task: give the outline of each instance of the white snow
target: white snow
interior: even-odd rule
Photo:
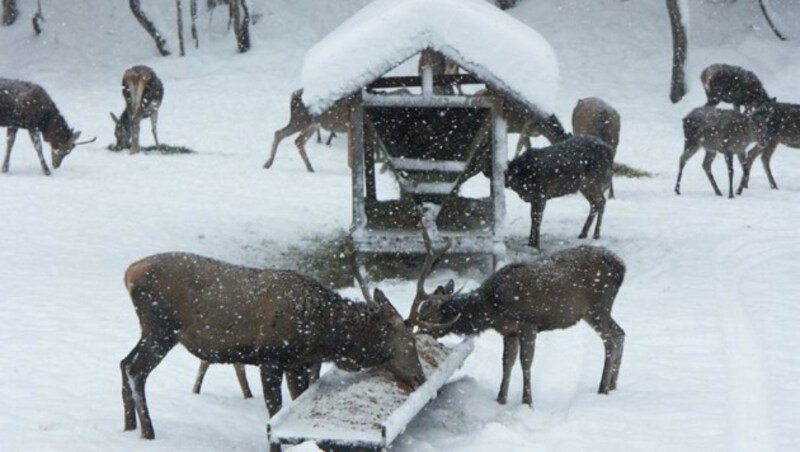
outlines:
[[[290,247],[307,247],[348,229],[351,219],[351,187],[343,136],[330,148],[310,141],[308,151],[317,173],[307,173],[290,138],[282,143],[273,169],[261,169],[274,131],[287,123],[290,92],[301,85],[300,66],[307,49],[366,4],[367,0],[250,0],[252,12],[262,16],[253,29],[253,53],[236,55],[223,10],[200,15],[201,47],[184,57],[160,58],[122,1],[45,2],[45,34],[35,39],[29,25],[35,2],[20,2],[22,17],[12,28],[0,27],[0,75],[43,84],[71,125],[98,142],[76,149],[50,177],[43,177],[26,132],[18,133],[9,174],[0,174],[0,451],[264,451],[267,416],[254,367],[247,370],[257,398],[243,401],[231,366],[211,366],[200,396],[190,393],[199,360],[177,346],[148,378],[147,395],[157,439],[141,440],[138,432],[123,432],[119,363],[139,339],[139,325],[121,278],[128,264],[146,255],[171,250],[191,251],[250,266],[273,266]],[[518,365],[512,375],[508,406],[495,404],[501,376],[502,338],[489,332],[475,339],[475,349],[456,376],[395,442],[394,451],[692,451],[800,451],[797,422],[800,417],[800,232],[800,152],[780,146],[771,162],[780,190],[770,190],[760,164],[754,167],[750,189],[734,201],[714,196],[697,156],[685,167],[681,197],[672,193],[683,143],[680,118],[705,101],[698,74],[707,64],[723,62],[745,66],[761,78],[770,94],[784,101],[800,103],[800,5],[791,0],[770,2],[790,42],[778,42],[764,22],[755,1],[722,5],[693,1],[687,82],[694,89],[676,106],[668,101],[671,54],[670,32],[663,1],[524,0],[509,13],[544,35],[558,56],[561,85],[553,110],[568,126],[571,110],[580,97],[600,96],[620,111],[623,125],[617,160],[654,173],[653,179],[616,179],[617,200],[608,201],[601,239],[590,243],[607,246],[626,260],[628,271],[613,312],[627,336],[618,390],[607,396],[596,394],[604,356],[600,338],[586,325],[539,335],[533,367],[534,410],[520,404],[522,384]],[[166,143],[192,147],[198,154],[175,156],[117,154],[103,148],[114,139],[109,112],[123,109],[120,80],[125,67],[150,64],[164,80],[166,90],[159,120],[159,138]],[[548,202],[542,228],[544,252],[587,242],[575,239],[589,207],[584,199],[574,196]],[[520,247],[529,233],[529,208],[507,190],[508,236]],[[142,1],[175,50],[173,1]],[[394,280],[378,283],[402,312],[407,312],[415,291],[414,281]],[[428,288],[451,277],[471,290],[479,283],[474,274],[434,273]],[[713,167],[718,184],[727,183],[720,157]],[[152,144],[148,123],[142,125],[142,145]],[[484,188],[487,182],[479,175],[466,189]]]
[[[319,113],[332,106],[334,102],[360,89],[426,48],[431,48],[438,51],[498,89],[526,102],[533,108],[548,112],[554,108],[558,86],[558,68],[555,54],[549,43],[535,30],[483,0],[376,0],[350,18],[309,50],[305,57],[301,74],[304,102],[312,112]]]

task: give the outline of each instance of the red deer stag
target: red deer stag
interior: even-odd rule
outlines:
[[[760,156],[769,182],[772,189],[779,189],[771,172],[770,163],[771,158],[779,144],[794,148],[800,148],[800,105],[770,101],[763,105],[753,113],[752,118],[757,129],[757,145],[748,152],[744,167],[744,174],[737,192],[741,195],[743,188],[747,188],[750,170],[755,159]]]
[[[506,186],[512,189],[525,201],[531,204],[531,227],[529,246],[539,248],[540,228],[547,200],[579,192],[590,202],[590,213],[578,238],[585,238],[596,216],[597,220],[593,237],[600,238],[600,229],[606,201],[603,193],[612,172],[613,149],[601,140],[591,136],[575,136],[543,149],[530,148],[510,162],[506,171]]]
[[[612,161],[616,154],[617,147],[619,143],[621,121],[619,113],[607,103],[601,99],[593,97],[579,99],[573,110],[572,119],[572,131],[574,135],[589,135],[597,137],[606,143],[612,148],[613,154]],[[609,191],[609,198],[614,199],[613,180],[613,170],[608,181]]]
[[[163,100],[164,90],[162,82],[150,66],[138,65],[125,70],[122,80],[122,91],[126,105],[125,109],[119,117],[110,112],[111,117],[115,124],[115,132],[116,142],[114,149],[130,149],[130,153],[137,153],[140,149],[139,141],[140,123],[142,119],[150,118],[152,134],[157,147],[159,143],[157,133],[158,111]]]
[[[601,336],[605,350],[605,360],[598,393],[606,394],[616,388],[621,363],[625,335],[623,330],[611,316],[613,304],[624,278],[626,268],[623,260],[610,251],[601,247],[580,246],[557,252],[534,263],[509,265],[499,270],[473,292],[453,295],[452,279],[446,288],[440,286],[434,295],[415,302],[408,323],[419,327],[422,332],[438,337],[452,333],[462,335],[477,335],[488,329],[493,329],[503,336],[504,345],[502,359],[503,375],[497,401],[506,404],[511,372],[518,355],[523,374],[522,403],[532,406],[531,371],[537,333],[571,327],[583,319]]]
[[[701,81],[707,96],[706,106],[715,106],[722,102],[732,103],[738,112],[741,106],[745,106],[745,111],[751,111],[770,99],[759,78],[752,72],[737,66],[722,64],[713,64],[704,69],[701,73]]]
[[[260,366],[263,394],[271,417],[281,408],[281,381],[285,371],[291,396],[295,397],[307,388],[314,370],[321,361],[332,361],[347,370],[384,366],[404,385],[416,389],[425,379],[418,357],[412,332],[381,291],[375,289],[374,303],[361,303],[345,299],[313,279],[292,271],[264,270],[233,265],[197,255],[184,253],[168,253],[150,256],[134,263],[127,269],[124,279],[141,326],[141,339],[121,363],[124,430],[135,430],[139,418],[142,438],[153,439],[154,433],[145,398],[146,377],[178,342],[200,359],[215,363],[240,363]]]
[[[27,129],[39,159],[43,173],[47,175],[52,174],[46,163],[42,148],[42,136],[51,146],[51,156],[53,168],[59,168],[63,160],[72,150],[75,146],[95,141],[77,142],[81,132],[71,130],[51,98],[43,88],[36,84],[24,81],[0,78],[0,127],[7,127],[7,146],[2,168],[2,173],[7,173],[9,169],[11,151],[13,147],[18,129]]]
[[[734,110],[726,110],[705,106],[692,110],[683,120],[683,125],[685,140],[684,151],[680,158],[678,175],[675,187],[676,194],[680,195],[680,185],[683,169],[688,160],[703,146],[706,151],[703,168],[716,194],[722,196],[711,171],[711,165],[718,152],[724,155],[728,171],[729,187],[729,198],[733,198],[733,155],[737,156],[743,168],[746,168],[745,157],[745,152],[748,145],[756,140],[756,134],[755,125],[751,118]]]
[[[301,131],[301,135],[296,138],[295,144],[308,171],[313,172],[313,168],[305,150],[305,144],[320,127],[335,133],[346,133],[349,128],[351,101],[349,97],[339,101],[330,108],[319,115],[313,116],[302,100],[302,90],[298,90],[292,93],[290,101],[290,117],[289,124],[275,132],[269,156],[263,167],[270,168],[274,161],[279,144],[284,139]]]

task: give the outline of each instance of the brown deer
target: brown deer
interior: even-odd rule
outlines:
[[[506,171],[506,186],[516,192],[521,199],[531,204],[531,227],[529,246],[539,248],[540,229],[544,211],[547,200],[578,192],[586,198],[590,205],[590,213],[578,238],[585,238],[596,216],[597,220],[593,237],[600,238],[600,229],[606,201],[603,192],[608,183],[612,169],[613,149],[599,138],[585,136],[575,136],[541,149],[531,148],[510,162]]]
[[[572,133],[575,135],[589,135],[597,137],[609,145],[613,151],[613,157],[615,157],[619,142],[621,121],[619,113],[610,105],[601,99],[594,97],[579,99],[573,110],[572,119]],[[608,182],[609,188],[609,198],[614,199],[613,181],[611,177]]]
[[[748,152],[744,165],[744,173],[737,192],[741,195],[743,188],[747,188],[750,170],[755,159],[761,156],[761,160],[771,188],[779,189],[771,172],[770,163],[771,158],[779,144],[794,148],[800,148],[800,105],[770,101],[753,112],[752,118],[757,128],[757,145]]]
[[[580,246],[557,252],[534,263],[509,265],[496,272],[477,289],[469,293],[453,294],[453,280],[445,287],[439,287],[434,295],[415,299],[409,324],[417,325],[422,332],[438,337],[452,333],[462,335],[477,335],[488,329],[493,329],[503,336],[504,345],[502,358],[503,376],[497,400],[500,404],[506,404],[511,372],[518,355],[523,374],[522,403],[532,406],[531,371],[537,333],[571,327],[583,319],[601,336],[605,350],[605,360],[598,392],[604,394],[616,389],[621,362],[625,335],[623,329],[610,317],[614,301],[623,281],[626,269],[623,260],[610,251],[601,247]]]
[[[285,371],[291,397],[295,397],[307,388],[313,371],[321,361],[332,361],[347,371],[376,366],[387,368],[403,385],[413,389],[421,385],[425,379],[418,357],[412,332],[380,290],[375,290],[373,303],[361,303],[345,299],[313,279],[292,271],[264,270],[233,265],[189,253],[169,253],[150,256],[132,264],[126,271],[125,282],[141,325],[141,339],[121,363],[125,431],[135,429],[139,418],[142,438],[153,439],[154,433],[145,398],[146,377],[178,342],[200,359],[215,363],[240,363],[260,366],[263,393],[270,416],[276,415],[281,406],[281,381]]]
[[[745,111],[751,111],[770,99],[759,78],[752,72],[737,66],[722,64],[713,64],[702,70],[700,78],[707,97],[706,106],[715,106],[722,102],[732,103],[736,111],[740,111],[740,107],[745,107]]]
[[[42,138],[51,145],[51,156],[53,168],[59,168],[64,158],[78,145],[89,143],[95,140],[77,143],[81,132],[71,129],[46,91],[39,85],[25,81],[0,78],[0,127],[7,127],[6,152],[2,168],[2,173],[7,173],[9,169],[11,151],[13,147],[18,129],[27,129],[39,159],[42,170],[45,175],[50,175],[52,171],[48,167],[42,150]]]
[[[680,184],[683,170],[686,163],[701,147],[705,148],[706,154],[703,163],[703,168],[716,194],[722,196],[711,171],[711,166],[718,152],[724,155],[728,171],[729,187],[729,198],[733,198],[733,155],[737,156],[743,169],[746,168],[745,157],[745,152],[748,145],[756,141],[756,128],[752,119],[743,113],[732,110],[725,110],[707,106],[703,106],[692,110],[683,120],[683,125],[685,141],[684,150],[680,158],[678,175],[675,187],[676,194],[680,195]]]
[[[119,117],[110,112],[111,117],[115,124],[115,132],[116,142],[114,149],[130,149],[130,153],[137,153],[140,149],[139,141],[140,123],[142,119],[150,118],[152,132],[156,146],[159,146],[157,131],[158,111],[162,103],[164,92],[163,83],[150,67],[142,65],[137,65],[126,70],[122,79],[122,92],[126,105],[125,109]]]
[[[274,161],[279,144],[283,139],[300,132],[302,133],[295,139],[295,144],[306,167],[307,171],[314,172],[313,168],[305,150],[305,144],[320,127],[335,133],[346,133],[349,129],[352,98],[348,97],[340,100],[330,108],[319,115],[313,116],[302,100],[302,90],[298,90],[292,93],[290,101],[290,117],[289,124],[275,132],[269,156],[263,167],[270,168]]]

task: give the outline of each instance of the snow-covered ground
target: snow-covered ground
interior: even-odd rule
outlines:
[[[249,265],[266,265],[281,250],[346,230],[350,221],[350,181],[341,137],[331,149],[310,142],[309,153],[317,173],[306,173],[290,139],[282,143],[275,165],[268,171],[261,168],[273,132],[287,121],[289,93],[298,87],[303,52],[365,4],[367,0],[251,0],[252,12],[262,15],[253,29],[253,51],[235,55],[233,38],[225,32],[224,11],[200,17],[202,47],[183,57],[160,58],[122,0],[86,0],[71,2],[45,2],[45,34],[33,39],[29,21],[33,2],[23,2],[22,19],[11,28],[0,28],[0,76],[32,80],[45,86],[70,124],[98,142],[76,149],[50,178],[43,177],[27,136],[19,133],[9,174],[0,176],[0,450],[137,450],[162,451],[265,450],[267,414],[262,399],[242,400],[230,366],[211,366],[202,396],[190,394],[198,360],[177,347],[149,377],[148,399],[158,439],[140,440],[138,432],[123,432],[118,362],[138,340],[138,322],[122,283],[124,268],[135,259],[159,251],[186,250]],[[613,314],[628,335],[618,390],[609,396],[596,395],[603,354],[600,339],[586,326],[540,335],[533,371],[535,409],[520,405],[522,375],[515,369],[507,407],[494,403],[501,376],[501,337],[486,332],[456,377],[395,443],[395,451],[466,450],[646,450],[759,451],[800,449],[795,429],[800,416],[800,344],[798,294],[800,290],[800,152],[781,147],[772,161],[780,191],[769,190],[762,169],[757,164],[746,195],[733,200],[714,196],[696,157],[686,168],[680,198],[672,190],[682,146],[681,117],[705,100],[697,76],[707,63],[726,62],[754,69],[772,96],[800,103],[795,81],[800,77],[800,8],[791,0],[772,0],[777,22],[793,40],[780,43],[768,30],[753,0],[714,5],[692,0],[688,97],[676,105],[669,104],[670,37],[664,2],[604,0],[527,0],[510,12],[539,31],[556,51],[562,83],[556,112],[566,123],[577,98],[600,96],[619,109],[624,122],[617,160],[655,173],[651,179],[615,181],[618,199],[608,202],[600,243],[624,257],[629,268]],[[179,156],[131,155],[104,150],[114,137],[109,111],[122,111],[119,81],[125,67],[141,63],[153,66],[167,86],[158,129],[163,142],[191,147],[199,153]],[[542,229],[545,252],[581,242],[575,238],[589,206],[576,196],[549,202]],[[509,230],[513,240],[524,242],[529,228],[528,207],[508,191]],[[175,50],[173,2],[142,1]],[[389,281],[380,286],[405,311],[415,291],[411,281]],[[720,158],[715,166],[718,183],[726,181]],[[150,144],[149,124],[143,126],[143,144]],[[256,369],[249,369],[252,385],[258,381]]]

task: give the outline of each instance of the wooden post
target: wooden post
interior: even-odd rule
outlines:
[[[503,115],[503,98],[496,98],[491,113],[493,117],[493,129],[491,193],[493,204],[493,264],[495,269],[502,264],[506,257],[505,238],[506,234],[505,219],[506,214],[505,203],[505,173],[507,165],[507,132],[506,121]]]
[[[355,99],[353,108],[351,111],[350,132],[353,155],[352,178],[352,199],[353,221],[353,232],[364,228],[367,222],[365,206],[365,154],[364,131],[364,118],[363,103],[360,97]]]

